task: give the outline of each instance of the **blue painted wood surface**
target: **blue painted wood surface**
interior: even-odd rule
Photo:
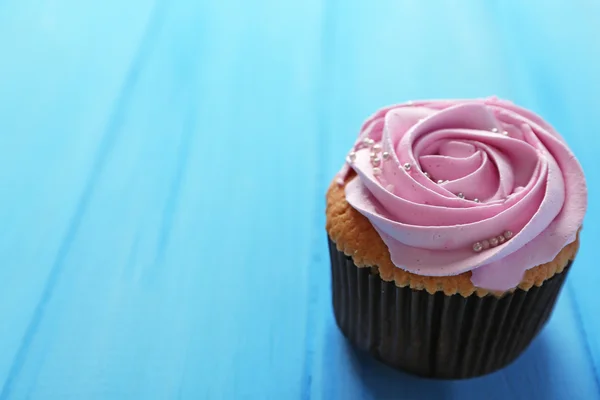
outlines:
[[[208,1],[164,0],[3,0],[0,9],[0,399],[508,399],[600,399],[600,325],[597,296],[600,280],[593,243],[600,235],[600,163],[598,159],[600,94],[600,3],[593,1],[486,1],[230,0]],[[332,316],[324,218],[324,192],[355,137],[361,121],[381,105],[417,98],[489,96],[496,94],[538,111],[561,131],[581,161],[589,179],[591,202],[582,237],[583,247],[551,321],[529,350],[511,366],[487,377],[457,382],[428,381],[395,372],[355,353],[338,332]]]

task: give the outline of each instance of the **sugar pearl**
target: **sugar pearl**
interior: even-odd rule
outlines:
[[[507,240],[512,238],[513,236],[513,232],[509,230],[508,230],[503,233],[504,238],[507,239]]]
[[[473,250],[476,252],[481,252],[483,250],[483,246],[481,242],[476,242],[473,246]]]
[[[498,244],[498,239],[494,237],[494,238],[489,239],[490,245],[492,247],[496,247],[499,243]]]

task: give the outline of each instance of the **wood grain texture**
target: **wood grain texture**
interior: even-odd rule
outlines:
[[[600,100],[600,50],[598,46],[600,3],[592,1],[461,1],[378,1],[340,0],[272,1],[108,0],[101,2],[66,0],[0,0],[0,253],[0,399],[432,399],[589,399],[600,398],[600,321],[596,319],[600,273],[595,264],[593,242],[599,235],[600,163],[597,156]],[[418,98],[494,95],[509,98],[540,113],[561,131],[582,163],[588,177],[591,200],[579,255],[550,323],[522,358],[496,374],[468,381],[431,382],[395,372],[351,350],[333,322],[324,216],[324,192],[366,117],[381,105]]]

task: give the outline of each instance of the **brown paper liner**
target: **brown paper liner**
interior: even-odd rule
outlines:
[[[424,290],[416,290],[408,287],[400,288],[392,282],[386,282],[369,268],[357,268],[350,257],[337,250],[335,243],[329,240],[332,271],[333,306],[336,320],[341,331],[353,345],[370,353],[385,364],[417,375],[436,378],[455,379],[475,377],[496,371],[515,360],[528,346],[548,320],[567,275],[571,261],[564,270],[546,281],[540,287],[534,286],[527,290],[518,289],[499,297],[489,294],[482,297],[475,295],[464,297],[459,294],[446,295],[442,292],[431,294]]]

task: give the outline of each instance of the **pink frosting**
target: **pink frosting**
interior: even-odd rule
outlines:
[[[358,174],[346,184],[345,192],[348,203],[368,218],[387,246],[395,266],[414,273],[427,276],[450,276],[472,270],[472,282],[476,286],[492,290],[506,290],[518,285],[527,269],[553,260],[563,247],[575,240],[587,207],[587,190],[582,168],[559,134],[538,116],[507,101],[492,98],[468,100],[428,100],[390,106],[380,110],[365,122],[347,163],[338,174],[340,184],[344,181],[351,167]],[[513,232],[509,239],[481,250],[478,245],[497,237],[507,231]]]

